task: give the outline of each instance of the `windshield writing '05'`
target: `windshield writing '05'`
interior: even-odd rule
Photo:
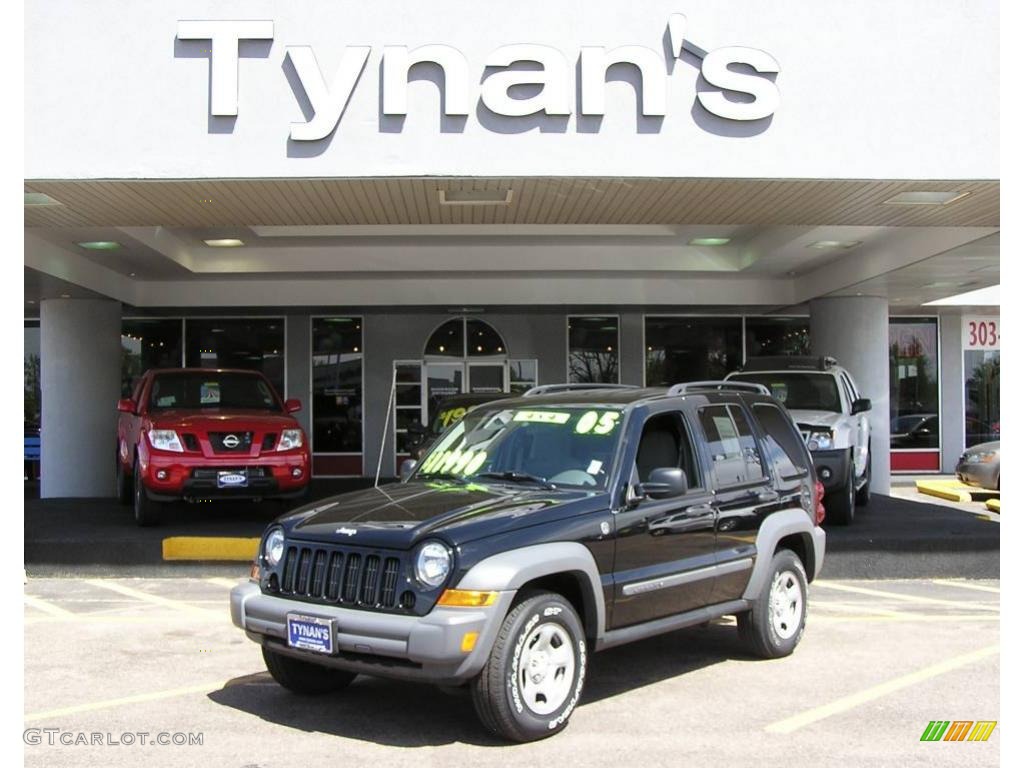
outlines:
[[[469,477],[483,475],[490,477],[529,478],[552,484],[584,488],[605,488],[613,459],[622,418],[622,411],[602,409],[574,408],[554,409],[530,409],[478,410],[470,413],[447,432],[420,464],[416,477],[427,478],[441,476]]]

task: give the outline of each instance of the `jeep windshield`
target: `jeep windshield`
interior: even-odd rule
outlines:
[[[483,406],[468,414],[445,433],[419,465],[414,477],[426,480],[439,478],[474,479],[545,487],[606,488],[617,446],[622,420],[622,410],[583,407],[487,409]]]
[[[212,409],[255,410],[278,412],[282,409],[269,385],[261,377],[242,373],[211,373],[191,372],[159,374],[154,378],[149,399],[149,410],[154,411],[177,409],[196,410]]]
[[[835,377],[826,373],[802,372],[758,372],[731,375],[728,379],[757,383],[766,386],[774,397],[782,403],[790,410],[801,410],[842,412],[842,405]]]

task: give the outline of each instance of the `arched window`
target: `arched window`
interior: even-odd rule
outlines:
[[[508,354],[507,346],[499,333],[489,324],[482,320],[474,318],[454,318],[443,323],[430,335],[424,350],[424,357],[429,358],[506,358]]]

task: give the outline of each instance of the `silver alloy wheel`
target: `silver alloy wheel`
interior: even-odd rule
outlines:
[[[573,682],[576,664],[574,648],[569,634],[561,625],[553,623],[541,623],[533,630],[523,646],[517,673],[519,687],[526,705],[535,715],[548,716],[563,705],[568,696]]]
[[[792,570],[784,570],[775,575],[769,597],[769,611],[774,631],[782,640],[788,640],[797,632],[802,618],[803,608],[803,597],[797,575]]]

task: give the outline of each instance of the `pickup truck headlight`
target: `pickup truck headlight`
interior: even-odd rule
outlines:
[[[807,446],[810,451],[827,450],[831,450],[834,446],[834,442],[833,433],[828,429],[823,431],[812,431],[807,438]]]
[[[275,567],[280,561],[283,555],[284,549],[284,537],[283,530],[279,527],[273,529],[267,536],[264,541],[263,554],[265,560],[270,567]]]
[[[303,434],[301,429],[284,429],[281,434],[280,440],[277,447],[278,451],[289,450],[303,446]]]
[[[422,584],[432,588],[439,587],[447,578],[452,568],[452,559],[450,551],[445,545],[435,541],[426,543],[419,548],[415,560],[415,570],[417,578]]]
[[[178,435],[174,430],[165,430],[155,429],[149,431],[148,436],[149,441],[152,447],[159,450],[178,452],[182,452],[184,450]]]

